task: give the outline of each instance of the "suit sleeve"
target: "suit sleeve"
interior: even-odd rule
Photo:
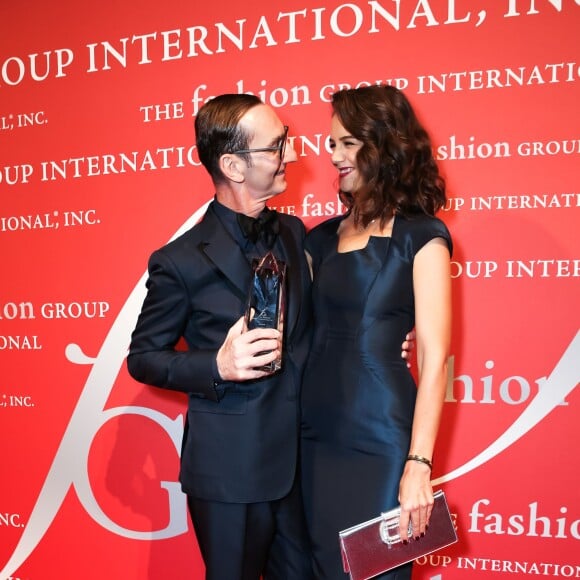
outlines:
[[[127,363],[130,375],[137,381],[153,386],[190,393],[217,401],[218,397],[214,385],[214,365],[217,349],[198,349],[180,350],[175,347],[182,337],[191,313],[190,299],[188,289],[177,267],[167,254],[160,250],[151,255],[149,262],[149,275],[147,283],[147,294],[132,337]]]

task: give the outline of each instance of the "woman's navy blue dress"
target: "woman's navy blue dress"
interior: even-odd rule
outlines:
[[[398,487],[409,448],[416,392],[415,382],[401,355],[401,346],[407,332],[414,328],[413,267],[414,256],[431,239],[440,237],[446,240],[451,252],[451,238],[445,225],[437,218],[421,215],[407,218],[396,216],[391,237],[371,237],[365,249],[338,253],[337,229],[343,217],[334,218],[314,228],[307,238],[306,247],[313,260],[313,292],[315,320],[313,343],[302,386],[302,482],[306,516],[312,544],[316,577],[320,579],[345,580],[338,538],[338,531],[375,517],[398,505]],[[410,578],[410,565],[382,577]]]

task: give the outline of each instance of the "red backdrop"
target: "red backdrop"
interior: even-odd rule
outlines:
[[[576,0],[418,0],[353,2],[197,3],[180,0],[82,3],[67,0],[45,3],[26,1],[0,3],[0,240],[3,271],[0,289],[0,436],[2,475],[0,482],[0,578],[164,579],[201,578],[204,573],[176,478],[185,398],[139,385],[129,378],[123,360],[144,293],[145,265],[150,252],[196,221],[213,192],[194,148],[193,119],[204,100],[223,92],[254,92],[276,108],[289,127],[300,161],[289,169],[290,188],[271,205],[301,217],[308,227],[340,211],[326,142],[329,126],[329,94],[338,87],[392,82],[404,89],[431,133],[449,188],[449,203],[441,215],[454,235],[454,332],[447,397],[433,476],[446,491],[458,524],[459,544],[418,562],[413,577],[434,580],[523,575],[580,577],[577,427],[580,347],[578,295],[580,271],[578,162],[580,158],[580,56],[579,52],[580,2]]]

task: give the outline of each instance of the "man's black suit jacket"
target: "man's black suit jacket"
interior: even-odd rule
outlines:
[[[252,274],[248,260],[217,217],[211,203],[202,221],[180,237],[152,254],[149,263],[148,291],[132,339],[128,359],[128,371],[137,380],[147,384],[188,393],[189,401],[182,448],[180,479],[183,491],[193,497],[204,500],[239,503],[250,503],[280,499],[290,491],[296,472],[299,435],[299,393],[302,374],[309,348],[311,320],[310,273],[303,251],[304,227],[300,220],[280,213],[280,239],[287,268],[287,311],[285,319],[283,366],[282,371],[263,379],[243,383],[227,382],[214,386],[215,357],[229,329],[244,312]],[[182,336],[186,340],[188,351],[179,351],[174,348]]]

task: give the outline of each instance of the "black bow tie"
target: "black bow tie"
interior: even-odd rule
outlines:
[[[268,248],[272,247],[279,232],[279,225],[278,214],[274,211],[268,210],[264,210],[256,219],[242,214],[237,214],[237,219],[244,236],[255,244],[259,240],[264,242]]]

